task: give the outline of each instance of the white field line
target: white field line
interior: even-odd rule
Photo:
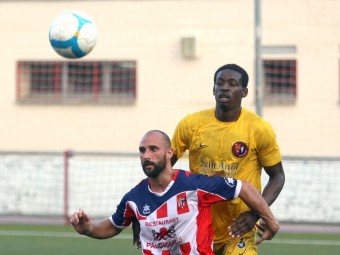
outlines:
[[[321,245],[336,246],[340,246],[340,241],[324,240],[314,240],[296,239],[272,239],[274,240],[266,241],[266,244],[286,244],[305,245]]]
[[[52,237],[71,238],[82,238],[87,236],[80,235],[76,233],[60,232],[53,232],[33,231],[25,231],[5,230],[0,230],[0,236],[26,236],[45,237]],[[132,239],[132,233],[131,235],[127,234],[121,234],[113,238],[120,239]]]
[[[27,236],[44,237],[48,237],[71,238],[81,238],[86,237],[76,233],[60,232],[54,232],[32,231],[24,231],[4,230],[0,230],[0,236]],[[340,241],[322,240],[314,240],[294,239],[274,239],[269,241],[265,241],[266,244],[282,244],[305,245],[321,245],[336,246],[340,246]],[[121,234],[113,238],[117,239],[132,239],[132,234]]]

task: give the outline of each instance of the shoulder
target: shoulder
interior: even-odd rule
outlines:
[[[147,189],[148,185],[148,181],[146,177],[145,179],[142,180],[134,187],[128,192],[125,195],[125,197],[131,197],[131,196],[133,197],[139,194],[144,194],[144,193]]]
[[[175,172],[175,178],[174,176],[175,181],[180,179],[187,178],[191,175],[193,174],[188,171],[181,169],[176,169]]]
[[[273,131],[273,129],[270,123],[255,113],[245,108],[242,108],[242,117],[241,121],[247,124],[252,127],[255,131],[263,132],[264,131]]]
[[[177,169],[176,173],[177,177],[176,180],[181,180],[185,179],[186,181],[189,180],[205,179],[209,179],[209,177],[207,175],[191,173],[192,172],[180,169]]]
[[[248,109],[243,107],[242,110],[242,115],[243,119],[261,123],[261,122],[265,120],[262,118],[254,112],[249,110]]]
[[[191,182],[196,179],[198,175],[199,176],[201,175],[194,174],[189,171],[184,170],[180,169],[177,169],[176,172],[175,176],[175,180],[177,183],[181,183],[181,185],[186,186],[190,186],[194,183]]]

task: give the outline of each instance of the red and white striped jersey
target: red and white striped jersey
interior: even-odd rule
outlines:
[[[119,228],[125,228],[130,225],[133,219],[137,218],[140,224],[140,232],[141,250],[144,255],[198,255],[206,254],[213,255],[212,246],[212,242],[214,234],[211,217],[211,204],[221,201],[231,200],[237,197],[240,191],[242,183],[234,179],[217,176],[211,177],[205,175],[193,174],[187,171],[181,170],[176,170],[173,180],[165,191],[160,194],[152,192],[149,188],[147,177],[124,196],[117,208],[116,212],[110,217],[112,224]]]

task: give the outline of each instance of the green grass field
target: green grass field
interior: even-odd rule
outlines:
[[[96,240],[76,234],[71,226],[47,225],[14,225],[0,224],[0,255],[88,255],[92,254],[99,255],[106,255],[110,254],[117,255],[128,255],[141,254],[132,243],[131,229],[124,230],[119,236],[106,240]],[[273,240],[265,242],[259,246],[259,254],[268,255],[329,255],[340,254],[340,234],[300,234],[278,233]]]

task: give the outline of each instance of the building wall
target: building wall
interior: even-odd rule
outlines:
[[[213,74],[218,67],[226,63],[236,63],[244,67],[250,75],[249,96],[243,100],[244,107],[255,110],[254,1],[249,0],[169,1],[127,1],[0,1],[0,82],[0,102],[1,114],[0,137],[0,150],[60,150],[71,149],[83,151],[119,151],[136,152],[141,135],[151,129],[161,129],[171,136],[178,121],[188,113],[214,106],[214,98],[212,94]],[[271,123],[276,131],[283,155],[312,156],[340,156],[339,62],[340,30],[340,1],[328,0],[273,1],[262,0],[262,42],[264,46],[296,46],[296,53],[264,56],[271,58],[296,58],[298,65],[298,97],[295,106],[264,106],[263,117]],[[48,30],[53,18],[64,10],[81,10],[92,16],[98,27],[99,38],[96,47],[84,60],[137,60],[137,99],[135,105],[125,106],[58,106],[16,105],[16,62],[22,60],[62,60],[51,48],[48,39]],[[198,58],[193,60],[184,59],[181,55],[180,41],[182,37],[196,35],[200,49]]]

